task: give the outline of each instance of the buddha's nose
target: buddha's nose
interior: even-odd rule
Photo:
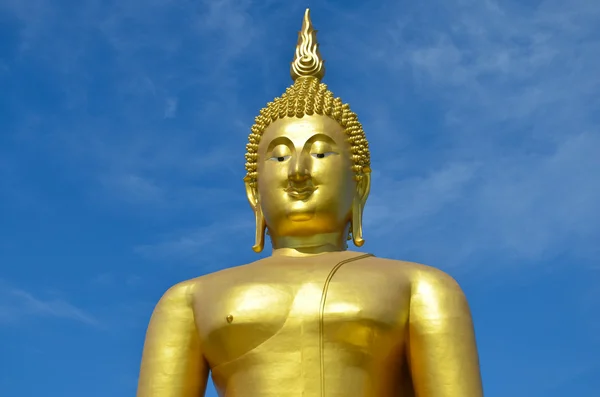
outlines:
[[[293,156],[290,163],[290,169],[289,167],[288,177],[291,181],[296,182],[303,182],[307,180],[311,177],[309,168],[306,159],[302,156]]]

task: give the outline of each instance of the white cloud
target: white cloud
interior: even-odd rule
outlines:
[[[42,299],[29,292],[22,289],[11,286],[4,282],[1,282],[0,295],[0,322],[5,323],[17,323],[28,318],[56,318],[72,320],[89,325],[98,325],[98,321],[94,316],[82,309],[62,299]]]
[[[596,208],[600,198],[600,163],[595,148],[600,146],[597,110],[600,106],[600,55],[600,31],[597,27],[600,7],[595,1],[579,1],[565,9],[563,3],[546,1],[530,8],[511,3],[461,1],[443,6],[444,12],[433,16],[419,13],[431,5],[414,5],[401,12],[388,10],[389,17],[377,26],[360,46],[371,57],[364,67],[384,68],[388,73],[372,78],[370,92],[391,98],[387,103],[377,101],[377,113],[387,115],[384,123],[367,121],[368,134],[377,142],[380,134],[401,133],[396,145],[387,137],[381,139],[387,145],[374,148],[374,170],[374,186],[367,214],[366,239],[372,232],[377,248],[389,253],[391,245],[435,264],[480,263],[483,258],[502,258],[513,263],[545,260],[566,253],[592,264],[598,252],[596,241],[600,238],[600,219]],[[402,91],[410,91],[416,100],[431,103],[433,114],[443,122],[432,132],[419,130],[407,123],[397,109],[410,105]],[[405,79],[390,76],[407,76],[413,80],[407,87]],[[369,114],[369,106],[359,101],[365,111]],[[426,105],[411,108],[421,112]],[[374,40],[387,35],[391,40]]]
[[[229,0],[177,3],[159,0],[147,2],[128,0],[111,5],[90,1],[77,3],[64,16],[51,1],[37,0],[34,14],[29,12],[23,2],[8,2],[3,6],[21,22],[22,55],[39,60],[66,95],[64,106],[69,111],[62,118],[37,114],[27,106],[23,106],[21,120],[40,119],[36,133],[43,127],[51,144],[58,144],[61,157],[73,163],[73,168],[92,182],[89,197],[100,202],[116,199],[128,203],[179,209],[186,204],[198,208],[221,193],[221,202],[231,202],[227,191],[232,186],[242,192],[240,172],[243,168],[244,140],[253,109],[245,118],[238,90],[240,76],[234,63],[241,57],[247,57],[257,48],[264,24],[255,24],[249,12],[255,5],[247,0]],[[104,52],[102,65],[88,65],[98,47]],[[93,107],[98,95],[110,97],[105,109]],[[232,185],[219,183],[224,174],[231,175]],[[97,94],[98,84],[106,91]],[[45,39],[51,30],[53,41]],[[249,57],[255,65],[260,58]],[[21,121],[20,130],[29,130]],[[234,134],[241,139],[228,139]],[[90,103],[89,95],[96,99]]]
[[[174,118],[176,115],[178,105],[178,101],[177,98],[173,98],[171,97],[166,99],[165,104],[164,118]]]
[[[247,215],[229,213],[227,217],[223,217],[214,223],[191,230],[178,231],[161,237],[157,243],[151,244],[146,244],[135,247],[134,251],[152,260],[182,263],[189,265],[202,266],[202,272],[215,271],[226,267],[242,264],[233,262],[245,257],[249,260],[257,260],[251,248],[253,244],[254,227],[250,210]]]
[[[120,197],[135,204],[144,203],[151,203],[162,202],[164,199],[164,191],[151,180],[137,175],[116,174],[118,175],[107,176],[102,178],[102,182],[106,189],[108,189],[112,191]]]

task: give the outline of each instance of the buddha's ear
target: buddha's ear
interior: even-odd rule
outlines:
[[[253,210],[255,210],[258,205],[259,207],[258,190],[256,186],[256,181],[253,181],[246,177],[244,180],[246,191],[247,198],[249,203]]]
[[[254,212],[255,216],[255,243],[252,248],[257,253],[261,252],[264,248],[264,239],[266,227],[266,223],[263,215],[259,197],[258,190],[256,185],[256,181],[251,181],[245,178],[245,183],[247,198]]]
[[[352,219],[351,226],[353,243],[358,247],[361,247],[364,243],[362,228],[362,218],[363,212],[370,190],[370,170],[358,176],[357,177],[357,190],[354,198],[352,210]]]
[[[362,174],[357,182],[357,195],[363,206],[365,205],[370,192],[371,182],[371,175],[370,170],[368,170]]]

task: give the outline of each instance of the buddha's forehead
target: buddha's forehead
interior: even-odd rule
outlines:
[[[291,117],[280,119],[274,122],[267,127],[264,132],[260,142],[260,147],[268,147],[272,141],[281,137],[287,137],[295,146],[300,147],[304,146],[306,142],[310,140],[316,135],[326,136],[333,140],[337,145],[343,145],[346,141],[346,135],[342,127],[334,120],[328,116],[316,115],[305,116],[301,118]]]

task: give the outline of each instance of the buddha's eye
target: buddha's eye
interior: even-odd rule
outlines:
[[[285,145],[280,144],[275,147],[270,153],[269,161],[284,162],[288,160],[291,156],[291,153],[289,148]]]
[[[331,155],[338,154],[332,144],[328,142],[320,140],[316,140],[318,141],[313,142],[312,147],[311,145],[310,152],[311,156],[318,159],[322,159]]]
[[[311,153],[311,155],[312,157],[321,159],[327,157],[331,155],[338,154],[334,152],[326,152],[324,153]]]
[[[285,155],[283,156],[274,156],[270,158],[269,157],[269,161],[285,162],[287,160],[292,156],[288,155]]]

